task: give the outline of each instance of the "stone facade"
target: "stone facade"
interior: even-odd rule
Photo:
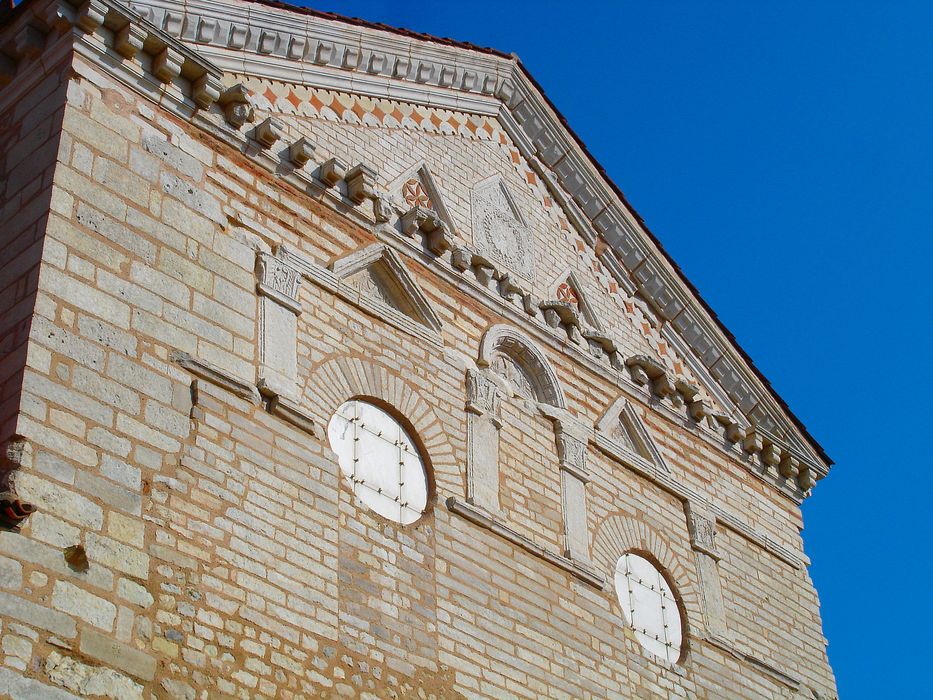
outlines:
[[[836,693],[802,543],[800,503],[832,464],[706,309],[630,208],[577,144],[516,59],[495,52],[254,2],[143,0],[127,8],[109,0],[26,0],[0,16],[0,122],[7,137],[0,148],[0,351],[3,528],[0,532],[0,693],[15,698],[118,697],[457,697],[832,698]],[[417,522],[404,526],[380,517],[355,498],[327,438],[326,426],[340,405],[354,397],[371,401],[398,418],[427,466],[429,504]],[[629,551],[653,561],[674,594],[684,633],[677,661],[663,660],[641,648],[613,589],[616,564]]]

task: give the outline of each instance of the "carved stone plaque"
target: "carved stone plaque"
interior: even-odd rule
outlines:
[[[527,279],[532,279],[534,274],[534,261],[532,237],[514,201],[500,178],[496,178],[477,185],[472,192],[472,215],[474,243],[478,250],[502,265],[507,270],[518,274]]]

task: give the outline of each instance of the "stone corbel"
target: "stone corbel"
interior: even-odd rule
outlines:
[[[268,149],[274,146],[277,141],[281,138],[284,132],[284,128],[281,121],[273,117],[268,117],[254,127],[253,134],[254,139],[263,147]]]
[[[151,69],[153,74],[160,80],[165,83],[169,83],[174,79],[180,76],[184,59],[183,55],[171,47],[167,46],[152,57]]]
[[[356,204],[361,204],[367,199],[371,199],[375,197],[374,189],[377,178],[376,172],[367,166],[359,163],[346,173],[345,178],[347,186],[347,197]]]
[[[461,246],[453,248],[451,255],[451,263],[452,267],[462,273],[469,269],[471,267],[472,259],[472,254],[470,250]]]
[[[433,210],[415,206],[410,209],[402,215],[401,220],[402,231],[407,235],[412,237],[420,233],[425,235],[425,246],[436,255],[441,255],[450,248],[451,240],[448,227]]]
[[[796,457],[787,452],[785,452],[782,456],[779,466],[779,471],[782,476],[791,480],[796,479],[800,471],[800,462]]]
[[[121,29],[116,32],[114,39],[114,48],[120,55],[129,60],[133,59],[138,52],[142,51],[148,32],[130,21]]]
[[[533,317],[537,315],[540,311],[539,306],[540,300],[531,293],[527,293],[522,295],[522,305],[526,314]]]
[[[754,455],[760,453],[764,446],[764,441],[762,435],[752,426],[746,433],[742,443],[743,449],[750,454]]]
[[[781,451],[779,447],[770,441],[765,441],[761,453],[762,462],[770,467],[777,467],[781,460]]]
[[[743,441],[745,436],[745,430],[737,423],[733,421],[728,421],[725,425],[725,436],[727,441],[731,443],[739,443]]]
[[[396,207],[389,196],[384,193],[377,193],[373,201],[373,211],[376,222],[380,224],[387,224],[391,222],[393,217],[397,216],[397,212]]]
[[[16,72],[17,67],[15,62],[0,52],[0,87],[7,85],[12,79]]]
[[[475,276],[478,283],[483,286],[488,288],[491,282],[495,280],[497,276],[497,272],[493,263],[485,257],[474,253],[472,256],[471,265]]]
[[[299,298],[301,273],[281,258],[267,253],[260,253],[257,257],[257,291],[260,297],[260,365],[258,381],[260,392],[269,397],[281,396],[294,399],[297,393],[297,318],[302,309]]]
[[[808,491],[815,485],[814,472],[810,467],[802,463],[799,469],[798,484],[803,491]]]
[[[498,282],[498,288],[500,296],[510,303],[514,301],[516,297],[522,298],[525,294],[524,290],[513,275],[509,273],[504,273],[500,278]]]
[[[649,357],[642,355],[638,355],[628,358],[625,362],[635,383],[643,386],[649,383],[653,393],[663,398],[675,393],[675,387],[668,376],[665,368],[658,362]]]
[[[319,169],[319,179],[322,180],[327,187],[334,187],[345,178],[347,169],[345,164],[336,158],[330,158],[321,165]]]
[[[23,25],[15,32],[11,46],[12,51],[18,60],[33,59],[39,56],[45,44],[46,38],[44,34],[36,28],[29,25]]]
[[[552,328],[557,328],[563,326],[572,342],[579,343],[583,340],[581,333],[579,315],[576,308],[572,304],[556,300],[546,300],[539,302],[539,306],[544,316],[545,322]]]
[[[108,8],[106,4],[97,0],[88,0],[79,5],[76,9],[75,16],[75,24],[86,32],[91,33],[103,24],[108,12]]]
[[[206,109],[219,99],[223,87],[221,82],[215,77],[206,73],[200,77],[193,80],[192,85],[191,93],[193,101],[202,109]]]
[[[302,168],[313,156],[316,146],[306,138],[302,137],[289,145],[289,159],[296,168]]]
[[[217,103],[223,108],[226,122],[236,129],[241,128],[245,123],[254,121],[254,109],[250,100],[249,92],[243,84],[237,84],[222,91]]]

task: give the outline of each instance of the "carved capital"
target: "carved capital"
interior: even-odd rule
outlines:
[[[257,258],[257,291],[260,295],[269,297],[290,310],[297,315],[301,313],[301,306],[298,295],[301,282],[301,273],[282,259],[267,253],[260,253]]]
[[[568,471],[581,481],[586,482],[590,480],[587,464],[587,441],[579,437],[571,435],[559,428],[557,438],[558,456],[561,468]]]
[[[692,548],[719,560],[721,556],[716,547],[716,525],[715,516],[691,503],[687,502],[685,510],[690,538]]]
[[[477,370],[469,369],[467,373],[467,410],[478,415],[488,414],[496,427],[500,427],[500,395],[495,382]]]

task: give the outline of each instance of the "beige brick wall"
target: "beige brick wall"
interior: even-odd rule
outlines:
[[[320,265],[374,241],[373,233],[312,198],[284,187],[245,158],[76,59],[67,104],[30,337],[30,353],[45,358],[26,367],[18,432],[28,444],[16,481],[18,491],[41,508],[20,533],[0,532],[0,679],[21,678],[81,695],[101,686],[119,697],[312,697],[332,695],[513,697],[778,698],[834,695],[813,587],[807,575],[735,531],[719,525],[720,568],[729,629],[743,657],[708,642],[701,586],[681,500],[590,445],[587,519],[594,567],[610,581],[601,591],[445,508],[445,498],[465,495],[466,433],[464,370],[488,326],[508,320],[438,276],[421,256],[405,253],[403,260],[443,322],[442,348],[405,332],[308,281],[302,285],[298,334],[299,405],[323,420],[351,396],[369,396],[391,406],[407,421],[429,464],[434,490],[427,514],[412,527],[395,526],[355,502],[326,442],[272,415],[259,403],[190,374],[171,359],[173,350],[188,353],[251,385],[257,377],[259,337],[255,255],[282,243]],[[309,119],[288,128],[310,130],[324,156],[373,163],[386,184],[415,156],[430,163],[455,222],[468,236],[469,186],[494,171],[512,184],[538,235],[540,290],[569,267],[585,280],[599,279],[537,186],[523,180],[509,144],[459,136]],[[801,558],[800,510],[726,451],[654,409],[646,396],[636,407],[676,478]],[[563,549],[559,472],[552,423],[513,398],[503,408],[499,489],[505,523],[551,552]],[[648,553],[665,568],[682,606],[686,627],[685,659],[675,667],[645,657],[624,622],[610,579],[617,557],[632,549]],[[611,382],[561,352],[546,349],[573,415],[594,424],[619,394]],[[586,291],[599,317],[637,352],[657,346],[619,294],[594,282]],[[62,548],[79,544],[86,549],[91,568],[80,574],[64,563]],[[803,681],[796,692],[765,666]]]

